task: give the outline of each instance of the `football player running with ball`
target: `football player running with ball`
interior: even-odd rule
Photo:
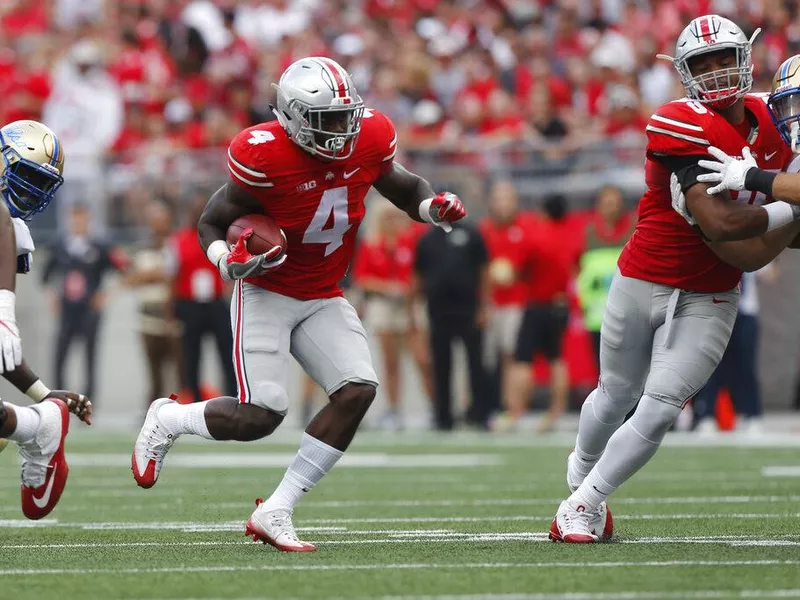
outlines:
[[[231,310],[234,341],[234,364],[238,382],[238,398],[224,397],[184,406],[170,399],[157,399],[151,406],[133,452],[132,469],[137,483],[145,488],[155,485],[168,450],[180,435],[194,434],[208,439],[250,441],[270,435],[282,422],[290,405],[287,392],[290,354],[331,398],[307,427],[297,453],[279,486],[265,502],[258,503],[247,524],[246,533],[283,551],[308,552],[316,547],[298,539],[292,521],[293,509],[302,496],[311,490],[343,455],[374,398],[377,384],[364,328],[338,285],[352,260],[357,231],[365,212],[364,199],[371,186],[415,219],[448,229],[467,214],[460,199],[451,193],[435,193],[428,182],[395,162],[397,138],[393,123],[383,114],[365,108],[349,74],[331,58],[309,57],[290,64],[277,85],[277,120],[246,129],[234,138],[227,153],[230,181],[212,196],[199,223],[200,244],[225,279],[236,281]],[[236,218],[253,213],[263,213],[275,219],[288,238],[287,253],[252,256],[245,244],[252,231],[245,230],[231,250],[225,240],[227,229]]]
[[[64,441],[69,425],[69,411],[76,414],[87,423],[91,424],[91,404],[85,396],[71,392],[50,390],[28,366],[22,357],[21,341],[15,315],[15,286],[17,273],[27,273],[30,267],[30,255],[35,248],[25,221],[45,209],[63,182],[64,152],[55,134],[40,122],[22,120],[0,127],[0,151],[2,155],[0,166],[0,190],[3,200],[0,204],[0,375],[38,403],[29,407],[17,406],[0,400],[0,437],[15,442],[18,447],[21,465],[21,492],[23,513],[30,519],[39,519],[49,514],[59,501],[67,480],[68,468],[64,455]]]
[[[800,207],[778,201],[761,207],[765,195],[753,191],[732,195],[725,191],[709,195],[703,166],[712,145],[737,156],[746,145],[752,148],[761,168],[781,170],[793,159],[770,118],[764,96],[749,94],[752,84],[751,44],[757,32],[749,40],[735,23],[716,15],[707,15],[693,20],[678,37],[674,62],[686,91],[686,98],[665,104],[648,120],[645,174],[647,189],[640,202],[637,228],[621,255],[608,298],[602,329],[599,385],[583,403],[575,449],[567,460],[567,483],[572,493],[559,507],[550,529],[550,539],[572,543],[590,543],[612,535],[611,519],[605,499],[649,461],[688,400],[703,387],[718,364],[727,345],[736,315],[742,271],[758,269],[780,253],[800,231]],[[623,424],[626,413],[639,402],[634,415]]]

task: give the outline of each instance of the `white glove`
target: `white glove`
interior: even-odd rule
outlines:
[[[13,371],[22,362],[22,358],[21,340],[15,316],[15,294],[9,290],[0,290],[0,373]]]
[[[679,214],[692,226],[696,225],[696,220],[691,215],[686,205],[686,198],[681,186],[675,173],[671,173],[670,186],[672,206],[675,211]]]
[[[711,146],[707,151],[718,161],[700,160],[697,164],[702,168],[714,171],[710,173],[705,173],[698,176],[696,181],[707,183],[716,183],[719,184],[707,190],[708,195],[718,194],[724,190],[742,191],[745,187],[745,178],[749,170],[758,167],[748,147],[743,147],[741,159],[731,157],[718,148]]]

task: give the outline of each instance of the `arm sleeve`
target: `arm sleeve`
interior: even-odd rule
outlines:
[[[709,157],[706,155],[686,155],[682,156],[670,155],[653,155],[653,158],[658,161],[667,168],[670,172],[675,173],[679,181],[684,192],[697,183],[697,176],[708,171],[702,168],[697,164],[699,160]]]

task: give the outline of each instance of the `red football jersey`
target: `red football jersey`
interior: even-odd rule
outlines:
[[[245,281],[287,296],[303,300],[342,296],[340,284],[353,257],[358,228],[365,214],[364,199],[373,183],[391,167],[395,154],[397,139],[394,126],[388,118],[377,111],[366,110],[354,152],[349,159],[337,161],[324,161],[304,151],[291,140],[277,121],[261,124],[242,131],[231,142],[228,155],[228,166],[231,180],[259,200],[265,214],[275,219],[287,236],[287,260],[280,268],[268,274]]]
[[[760,168],[779,171],[789,164],[793,155],[772,123],[766,107],[766,94],[747,94],[744,99],[746,110],[755,121],[748,139],[723,117],[701,103],[684,99],[664,104],[650,119],[646,128],[648,137],[645,176],[647,189],[639,203],[639,219],[633,234],[620,256],[619,267],[623,275],[692,291],[712,293],[725,291],[737,286],[742,272],[719,259],[696,231],[671,207],[670,172],[659,160],[658,156],[705,156],[710,145],[716,146],[732,156],[740,156],[744,146],[749,146]],[[761,204],[765,199],[762,194],[748,191],[738,194],[730,192],[735,200]]]
[[[492,281],[492,301],[495,306],[520,306],[526,303],[528,295],[528,286],[525,275],[527,265],[531,235],[531,230],[534,226],[532,217],[525,214],[518,214],[510,224],[499,224],[492,220],[487,219],[482,222],[480,228],[489,253],[490,261],[490,273],[497,268],[499,263],[503,263],[506,268],[510,267],[512,271],[511,276],[508,281],[500,282]]]

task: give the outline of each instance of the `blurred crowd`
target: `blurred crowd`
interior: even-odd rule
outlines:
[[[155,161],[180,149],[223,148],[238,129],[272,117],[269,105],[275,96],[271,85],[290,62],[307,55],[330,55],[351,71],[366,103],[387,113],[398,125],[406,152],[431,150],[458,153],[508,146],[540,149],[547,160],[557,161],[579,148],[613,140],[624,146],[641,144],[644,119],[662,102],[683,95],[670,64],[655,58],[657,52],[673,53],[675,37],[690,18],[713,11],[732,17],[749,34],[758,26],[764,30],[754,49],[756,89],[767,89],[772,73],[784,57],[799,50],[800,34],[794,2],[755,0],[252,0],[4,0],[0,5],[0,121],[42,117],[62,138],[71,153],[66,175],[91,181],[89,174],[106,153],[114,153],[123,161]]]
[[[131,240],[144,246],[126,263],[110,252],[103,272],[117,268],[140,296],[142,339],[152,377],[150,399],[170,386],[165,365],[176,364],[185,398],[203,397],[198,350],[203,335],[214,334],[221,357],[230,352],[220,307],[227,291],[198,257],[175,250],[190,243],[198,207],[225,178],[223,152],[230,139],[242,128],[272,118],[273,84],[291,62],[306,55],[331,55],[350,71],[366,104],[390,115],[399,130],[401,161],[410,163],[436,183],[445,182],[470,200],[470,213],[487,216],[480,226],[465,226],[451,238],[407,223],[389,208],[380,210],[376,226],[365,236],[351,277],[351,292],[364,298],[361,308],[381,349],[386,410],[380,421],[387,429],[402,428],[400,356],[408,348],[433,406],[434,426],[448,430],[460,419],[452,410],[450,342],[460,338],[468,354],[471,395],[482,403],[469,409],[464,420],[479,427],[516,428],[533,399],[550,407],[539,427],[549,429],[576,396],[569,388],[594,382],[602,309],[616,256],[636,220],[625,208],[639,191],[604,185],[603,177],[587,177],[580,209],[565,174],[583,170],[588,153],[641,170],[645,120],[657,105],[684,94],[670,63],[655,58],[657,53],[673,54],[676,36],[691,18],[711,12],[731,17],[750,35],[759,26],[763,31],[753,50],[757,91],[769,90],[772,73],[786,56],[800,51],[800,23],[797,2],[785,0],[0,0],[0,121],[40,118],[58,133],[67,149],[66,181],[55,210],[43,215],[38,226],[90,228],[100,236],[106,227],[137,233]],[[515,168],[536,169],[543,177],[559,176],[556,195],[546,186],[521,189]],[[93,311],[102,311],[103,298],[86,296],[85,339],[97,334]],[[441,273],[426,271],[425,252],[448,253],[451,269]],[[63,326],[57,345],[63,355],[79,331]],[[309,415],[315,386],[307,382],[303,394]],[[72,244],[60,254],[87,252],[90,245]],[[47,277],[70,273],[69,265],[54,265]],[[441,313],[459,289],[457,310]],[[533,382],[544,382],[551,393],[542,397]],[[640,185],[626,172],[623,178],[633,187]]]

